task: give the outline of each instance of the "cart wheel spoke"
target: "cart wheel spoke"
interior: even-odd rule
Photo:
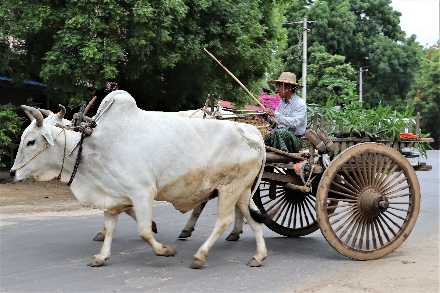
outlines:
[[[368,226],[368,218],[364,218],[362,224],[362,228],[361,233],[359,239],[358,245],[358,249],[361,249],[363,245],[364,236]],[[367,239],[368,237],[368,232],[366,237]]]
[[[291,203],[289,202],[287,202],[286,205],[287,205],[285,209],[285,212],[283,214],[283,218],[280,224],[284,226],[284,224],[287,218],[289,210],[290,210]]]
[[[279,218],[284,214],[285,210],[284,209],[288,206],[288,202],[284,197],[282,203],[279,204],[279,207],[277,215],[274,219],[274,221],[278,222]]]
[[[381,215],[379,215],[379,217],[382,221],[387,227],[387,230],[391,232],[395,238],[397,235],[397,234],[394,230],[389,224],[386,218],[385,220],[384,217]]]
[[[311,203],[309,197],[305,197],[307,198],[304,200],[306,200],[305,204],[309,215],[310,215],[312,222],[316,222],[317,221],[315,215],[314,204]],[[310,225],[309,222],[308,225]]]
[[[354,233],[352,243],[350,247],[355,247],[355,245],[358,239],[358,236],[362,228],[362,225],[365,220],[365,217],[360,217],[359,221],[357,222],[355,234]]]
[[[405,177],[399,179],[399,177],[403,172],[403,170],[402,170],[396,174],[381,188],[380,188],[382,192],[386,193],[387,191],[392,189],[397,186],[401,183],[405,181],[406,181],[407,178]],[[395,183],[392,185],[390,184]]]
[[[342,167],[342,170],[344,174],[344,178],[346,179],[346,184],[349,186],[351,186],[352,190],[360,191],[362,189],[358,184],[354,178],[351,174],[345,167]]]

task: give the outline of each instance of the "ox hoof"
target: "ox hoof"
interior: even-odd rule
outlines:
[[[235,241],[239,240],[240,236],[238,233],[232,233],[225,239],[228,241]]]
[[[194,257],[191,263],[190,267],[193,269],[197,269],[202,267],[205,263],[205,261],[203,261]]]
[[[261,266],[261,262],[258,261],[254,258],[252,258],[247,264],[248,266],[253,267],[257,267]]]
[[[93,240],[96,241],[104,241],[105,237],[105,234],[104,234],[100,231],[94,238]]]
[[[88,266],[95,267],[99,267],[104,265],[105,260],[100,259],[95,257],[93,257],[87,264]]]
[[[187,238],[191,236],[192,232],[193,231],[182,230],[182,231],[178,238]]]
[[[167,245],[163,245],[163,247],[165,251],[163,255],[161,256],[167,256],[165,257],[173,256],[178,253],[177,252],[176,250],[173,246]]]

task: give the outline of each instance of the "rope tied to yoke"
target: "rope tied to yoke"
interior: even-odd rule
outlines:
[[[80,122],[78,126],[76,126],[70,127],[71,130],[80,132],[81,134],[81,138],[79,142],[79,147],[75,164],[70,179],[66,185],[70,186],[75,176],[80,163],[81,163],[82,159],[83,142],[85,137],[91,135],[93,131],[93,127],[94,128],[97,126],[96,122],[92,119],[88,117],[84,116],[82,118],[86,118],[87,122]],[[75,120],[75,115],[74,114],[74,118]],[[79,113],[74,113],[77,114]]]

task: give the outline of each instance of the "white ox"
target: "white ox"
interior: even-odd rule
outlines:
[[[250,216],[249,201],[260,181],[265,160],[265,147],[261,135],[256,128],[250,125],[225,121],[182,118],[161,113],[146,112],[137,108],[135,101],[126,91],[114,91],[105,98],[115,100],[114,104],[102,117],[92,135],[84,140],[82,159],[70,189],[82,205],[104,210],[106,235],[101,251],[91,259],[88,265],[101,266],[109,258],[112,239],[119,213],[132,207],[136,214],[139,236],[148,242],[156,255],[171,256],[176,254],[174,247],[157,242],[152,235],[152,205],[154,200],[167,201],[183,213],[214,197],[218,196],[217,218],[213,231],[194,256],[191,267],[199,268],[205,263],[210,249],[234,218],[234,207],[237,206],[248,222],[255,235],[257,247],[256,255],[248,262],[248,266],[259,266],[267,255],[262,226]],[[42,182],[57,177],[63,167],[61,181],[67,182],[74,169],[75,159],[65,156],[65,150],[73,147],[81,137],[79,133],[61,130],[57,127],[45,123],[40,112],[28,106],[27,110],[36,118],[24,131],[11,174],[16,182],[31,176]]]
[[[56,114],[49,110],[39,109],[40,112],[47,116],[44,120],[44,123],[51,125],[58,125],[62,127],[71,125],[71,121],[64,118],[66,111],[65,107],[59,104],[60,111]],[[178,238],[187,238],[191,236],[195,228],[195,225],[206,204],[206,201],[195,208]],[[236,241],[239,239],[242,232],[243,216],[237,207],[236,209],[235,218],[233,229],[225,240],[232,241]],[[206,115],[202,110],[191,110],[175,112],[162,112],[168,114],[191,118],[204,118],[209,119],[213,117]],[[235,116],[233,112],[223,110],[219,104],[214,112],[215,114],[226,115],[230,117]],[[102,230],[97,233],[93,240],[98,241],[103,241],[105,237],[105,225]],[[124,212],[130,216],[136,221],[136,216],[133,208],[127,208]],[[157,233],[157,228],[156,223],[152,220],[152,231]],[[26,113],[31,120],[36,119],[27,110]],[[108,101],[106,98],[103,103]],[[255,208],[254,204],[252,208]]]

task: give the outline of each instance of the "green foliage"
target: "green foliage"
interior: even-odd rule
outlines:
[[[16,108],[10,104],[5,105],[0,105],[0,159],[7,157],[10,157],[10,153],[11,147],[16,147],[16,145],[13,141],[13,138],[16,138],[21,132],[21,126],[24,120],[24,118],[16,113]],[[0,167],[5,167],[5,163],[1,163],[2,159],[0,162]]]
[[[88,100],[91,96],[88,86],[105,92],[108,81],[116,82],[119,88],[129,92],[136,98],[139,107],[149,110],[174,110],[198,107],[202,105],[208,93],[216,93],[225,99],[238,103],[246,103],[250,98],[223,69],[202,50],[206,48],[213,54],[252,91],[259,92],[261,83],[275,58],[273,53],[283,38],[281,28],[282,14],[278,11],[281,1],[240,0],[212,1],[208,0],[196,1],[182,0],[158,1],[136,0],[109,0],[101,2],[95,0],[51,1],[34,1],[9,0],[2,2],[0,24],[4,34],[23,40],[16,49],[23,53],[12,55],[10,62],[14,71],[14,78],[31,78],[38,75],[48,86],[47,93],[53,101],[66,98],[66,92],[75,94],[70,106],[75,108],[81,100]]]
[[[410,106],[415,108],[415,111],[420,112],[420,127],[431,134],[434,141],[433,145],[435,149],[440,149],[440,143],[440,79],[440,41],[437,45],[427,49],[425,55],[422,60],[420,69],[416,74],[416,78],[412,88],[408,95],[408,103]]]
[[[324,104],[328,99],[335,100],[337,104],[342,105],[344,102],[344,97],[353,94],[353,92],[356,87],[356,71],[348,64],[344,64],[345,57],[338,55],[331,55],[328,53],[312,53],[310,63],[308,67],[307,86],[307,101],[318,104]]]
[[[318,0],[314,1],[302,0],[294,2],[287,7],[286,18],[290,21],[299,21],[304,18],[318,22],[307,24],[312,29],[308,34],[308,60],[316,52],[327,52],[332,55],[336,54],[346,57],[345,63],[350,64],[357,72],[361,66],[369,71],[364,74],[363,85],[364,103],[366,107],[374,107],[380,102],[394,106],[401,104],[410,88],[419,64],[422,46],[415,41],[415,35],[407,38],[399,25],[399,12],[393,10],[389,0]],[[286,64],[286,71],[295,72],[298,76],[302,75],[301,59],[293,58],[291,49],[299,42],[296,31],[303,26],[299,24],[289,29],[288,49],[281,54]],[[315,62],[309,61],[310,67]],[[351,77],[346,77],[351,81]]]
[[[414,109],[408,106],[401,112],[394,110],[390,105],[384,106],[380,103],[377,107],[369,109],[364,108],[363,102],[358,101],[357,95],[345,96],[345,103],[342,109],[335,104],[335,99],[329,99],[323,106],[315,105],[310,105],[308,109],[308,127],[311,127],[314,112],[318,112],[318,117],[324,116],[324,121],[332,121],[332,129],[331,133],[335,134],[337,125],[340,132],[343,132],[343,126],[347,134],[351,132],[362,137],[366,135],[371,137],[378,136],[399,142],[402,130],[409,127],[410,122],[415,125]],[[431,148],[424,143],[419,143],[419,150],[424,157],[426,157],[426,147]],[[427,137],[427,134],[421,134],[421,130],[419,130],[420,137]],[[375,133],[372,132],[375,127]]]

